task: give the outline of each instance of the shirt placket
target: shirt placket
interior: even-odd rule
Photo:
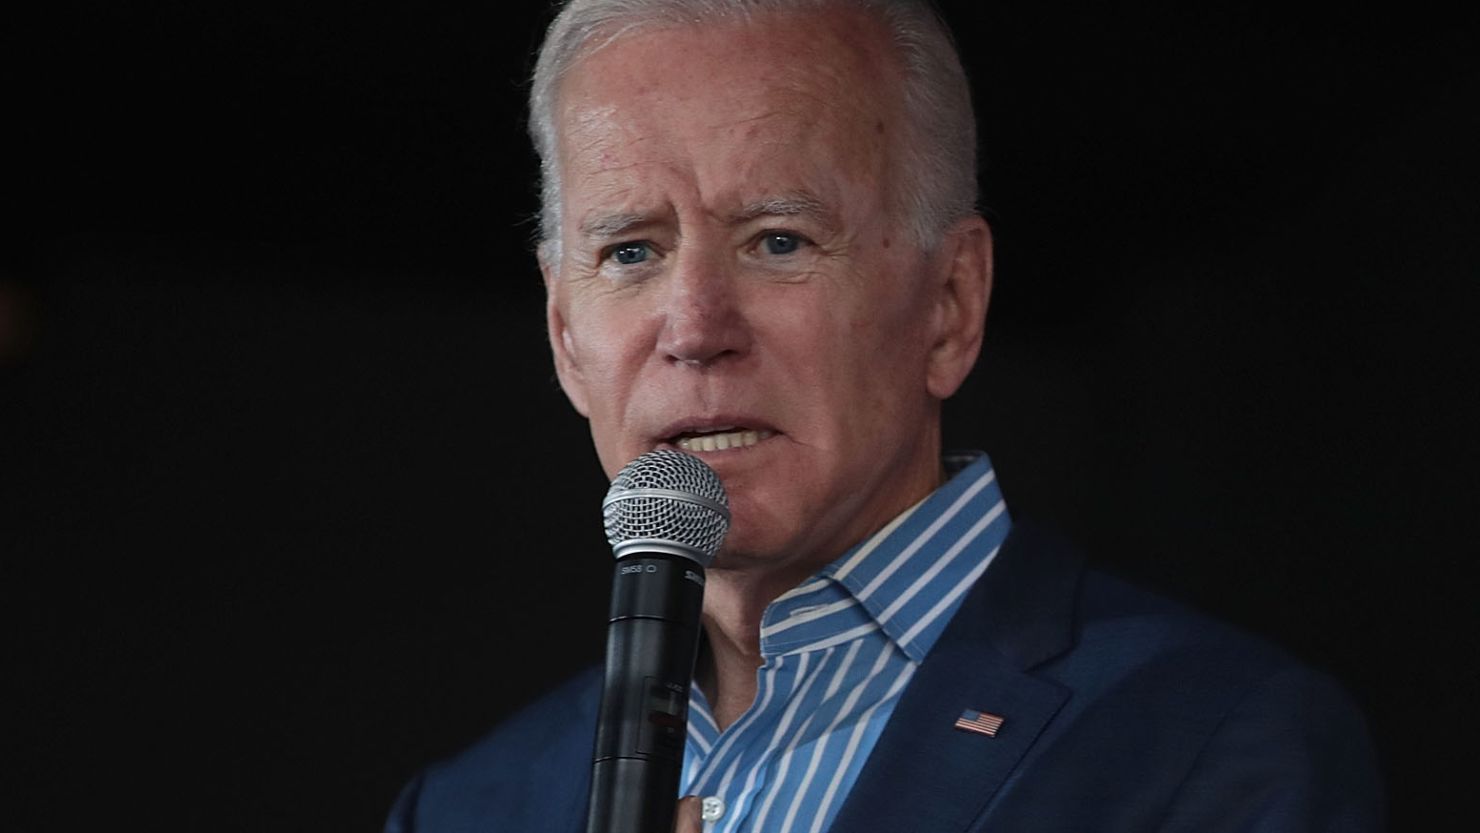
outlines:
[[[722,777],[713,791],[701,794],[701,815],[704,833],[736,833],[743,830],[755,806],[757,796],[764,795],[777,760],[782,751],[781,747],[772,748],[770,741],[796,693],[800,678],[795,656],[790,663],[776,663],[770,659],[759,671],[761,687],[769,684],[774,692],[763,712],[745,726],[743,734],[735,739],[735,744],[727,759],[739,759],[733,779],[726,785]],[[702,813],[702,801],[710,798],[711,813]],[[728,770],[726,762],[705,760],[705,767],[716,764]],[[713,748],[718,749],[726,739],[722,732]],[[746,722],[743,717],[737,726]]]

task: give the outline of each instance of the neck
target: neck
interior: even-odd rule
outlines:
[[[722,731],[735,722],[753,703],[757,690],[757,670],[764,662],[760,647],[760,630],[765,610],[776,598],[797,586],[827,564],[804,560],[778,563],[740,557],[731,554],[726,567],[711,566],[706,573],[703,620],[709,648],[700,667],[696,669],[696,678],[709,704],[718,728]],[[901,491],[895,512],[902,511],[945,480],[936,455],[934,465],[919,490]]]
[[[709,648],[704,665],[698,669],[698,679],[719,728],[722,732],[750,707],[756,694],[756,671],[763,663],[760,647],[760,631],[763,615],[770,603],[810,575],[713,568],[707,574],[703,619]]]

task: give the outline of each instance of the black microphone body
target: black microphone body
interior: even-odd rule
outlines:
[[[616,557],[610,606],[603,689],[594,748],[586,833],[672,833],[686,741],[689,696],[701,634],[701,619],[706,567],[714,557],[729,527],[728,501],[718,476],[697,457],[668,449],[646,453],[625,467],[613,482],[603,506],[608,539]]]
[[[614,575],[603,690],[593,764],[588,823],[588,833],[667,833],[673,826],[686,734],[689,693],[699,642],[704,570],[697,562],[681,555],[638,551],[618,559]]]

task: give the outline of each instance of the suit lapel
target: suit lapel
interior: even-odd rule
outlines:
[[[1082,565],[1067,549],[1045,540],[1029,529],[1016,525],[996,560],[970,593],[906,689],[831,829],[834,833],[887,830],[964,831],[979,816],[1068,697],[1067,689],[1026,672],[1029,668],[1067,650],[1072,643],[1074,597]],[[1004,719],[994,738],[955,728],[954,722],[966,708],[996,714]]]

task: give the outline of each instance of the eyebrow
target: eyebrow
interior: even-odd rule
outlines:
[[[744,206],[728,218],[730,223],[738,225],[763,217],[772,216],[778,217],[801,216],[827,226],[832,225],[832,215],[821,200],[806,192],[792,192],[785,194],[763,198]],[[651,222],[653,218],[646,214],[631,212],[616,212],[590,217],[582,221],[578,228],[581,235],[590,238],[604,239],[622,236],[633,229]]]
[[[649,221],[649,217],[643,214],[627,212],[619,212],[610,214],[600,215],[583,220],[579,227],[580,234],[587,237],[606,238],[618,236]]]
[[[734,223],[743,223],[763,216],[799,216],[806,217],[820,223],[830,224],[832,216],[823,202],[811,194],[803,192],[794,192],[761,199],[746,205],[731,218]]]

